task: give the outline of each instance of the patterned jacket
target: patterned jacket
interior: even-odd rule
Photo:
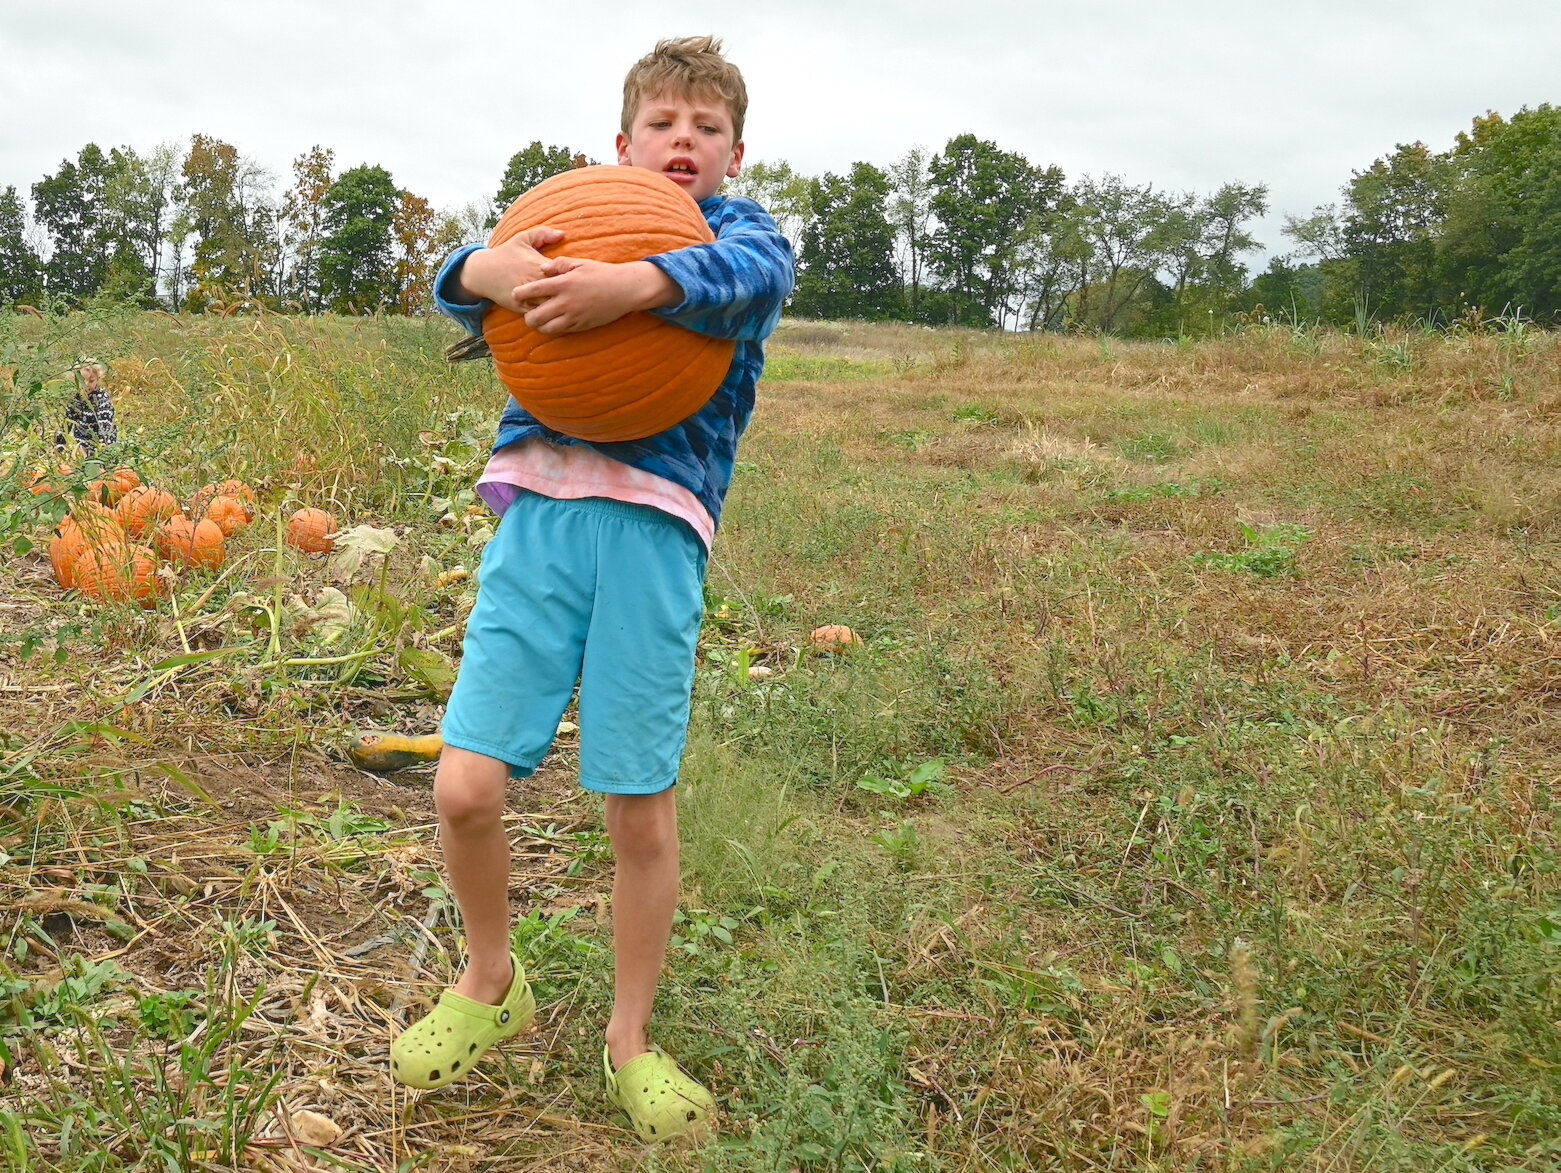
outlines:
[[[647,439],[616,443],[590,443],[560,434],[542,424],[512,400],[501,418],[493,451],[535,436],[560,445],[585,445],[610,458],[673,481],[695,494],[716,524],[733,474],[737,444],[751,417],[764,360],[763,342],[774,329],[795,280],[792,248],[768,214],[751,199],[716,195],[699,204],[716,241],[646,258],[679,284],[685,297],[678,305],[649,311],[688,330],[738,342],[729,373],[707,405],[683,423]],[[437,307],[476,336],[490,302],[462,303],[451,301],[456,271],[477,245],[456,250],[443,264],[434,286]]]
[[[91,390],[82,390],[68,402],[65,410],[66,420],[74,437],[87,457],[92,457],[99,445],[111,445],[117,441],[117,425],[114,407],[106,390],[101,387]],[[59,444],[63,448],[63,437]]]

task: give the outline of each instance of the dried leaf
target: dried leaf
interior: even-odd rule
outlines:
[[[372,555],[386,556],[398,545],[399,539],[392,530],[376,528],[365,524],[342,531],[335,537],[333,551],[327,562],[327,572],[331,577],[341,580],[348,580],[356,575],[367,558]]]
[[[335,1143],[341,1138],[343,1130],[336,1122],[329,1117],[311,1110],[303,1109],[293,1113],[290,1118],[290,1123],[293,1134],[301,1143],[319,1147],[326,1147]]]

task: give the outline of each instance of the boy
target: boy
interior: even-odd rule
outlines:
[[[535,770],[579,678],[581,785],[605,794],[606,825],[617,860],[613,889],[615,999],[602,1054],[608,1095],[647,1141],[698,1131],[715,1107],[711,1095],[647,1040],[647,1028],[678,896],[679,868],[674,785],[686,735],[706,560],[763,364],[762,340],[773,330],[794,277],[791,247],[757,203],[716,194],[724,178],[738,176],[743,153],[744,82],[712,37],[662,41],[627,75],[617,163],[659,171],[690,193],[711,225],[716,242],[621,265],[542,256],[535,249],[564,240],[556,230],[536,228],[494,250],[467,247],[450,256],[435,283],[440,307],[476,335],[490,302],[513,309],[544,334],[587,330],[635,310],[649,310],[685,328],[739,342],[732,366],[713,399],[690,420],[644,441],[592,445],[552,432],[511,401],[477,491],[503,518],[483,557],[479,595],[465,637],[463,661],[443,725],[445,744],[435,783],[442,849],[467,936],[468,966],[430,1015],[401,1034],[392,1049],[392,1071],[403,1083],[435,1088],[465,1075],[487,1047],[529,1024],[535,1005],[509,941],[508,846],[501,822],[506,780]]]
[[[106,371],[103,365],[91,359],[83,360],[76,369],[85,388],[79,384],[74,395],[66,406],[65,415],[72,434],[88,459],[94,457],[99,446],[111,445],[117,441],[117,425],[114,407],[103,382]],[[63,451],[66,445],[63,434],[56,437],[56,448]]]

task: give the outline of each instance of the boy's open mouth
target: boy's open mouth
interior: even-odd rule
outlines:
[[[683,157],[678,157],[670,161],[666,166],[663,173],[675,181],[682,179],[691,179],[699,174],[697,168],[691,160]]]

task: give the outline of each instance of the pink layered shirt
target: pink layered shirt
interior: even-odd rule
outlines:
[[[501,448],[491,456],[475,487],[479,497],[501,516],[523,490],[558,499],[603,498],[648,506],[685,521],[710,551],[716,523],[693,492],[665,478],[612,459],[582,445],[554,445],[537,436]]]

